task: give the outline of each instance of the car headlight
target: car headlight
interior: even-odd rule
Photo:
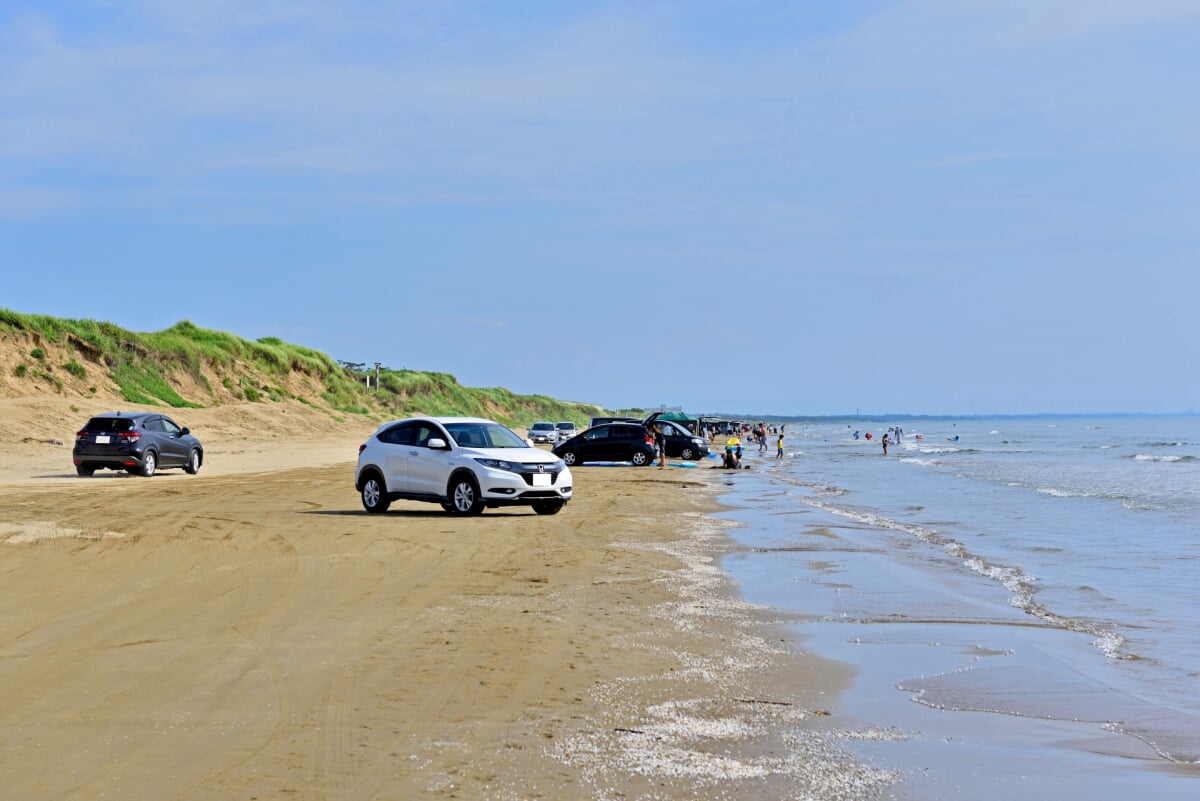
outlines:
[[[474,460],[486,467],[506,471],[515,472],[513,464],[508,461],[488,458],[477,458]]]
[[[700,438],[694,438],[693,437],[692,442],[697,445],[702,445],[704,444],[704,440]]]

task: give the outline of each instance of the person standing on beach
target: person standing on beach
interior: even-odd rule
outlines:
[[[784,440],[784,436],[781,432],[778,437],[777,446],[777,450],[776,459],[782,459],[784,456],[784,451],[783,444]]]
[[[665,437],[661,426],[655,426],[654,431],[654,438],[656,449],[658,450],[659,466],[661,468],[665,467]]]

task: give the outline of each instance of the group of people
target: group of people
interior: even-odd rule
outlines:
[[[784,455],[784,426],[768,428],[764,423],[760,423],[753,427],[747,427],[749,432],[747,436],[748,441],[757,441],[759,446],[758,453],[769,452],[768,441],[769,435],[777,436],[776,447],[776,459],[782,459]],[[740,440],[735,431],[729,430],[732,435],[726,442],[723,460],[723,467],[730,469],[739,469],[743,467],[742,460],[743,448]]]
[[[884,456],[887,455],[889,446],[901,442],[904,436],[904,429],[898,426],[894,426],[887,429],[881,440],[881,444]],[[858,440],[862,437],[869,441],[873,438],[873,434],[869,431],[862,435],[859,430],[855,430],[852,435],[853,440]],[[947,437],[947,441],[954,442],[959,441],[959,436],[956,432],[953,437]],[[915,437],[918,441],[923,438],[922,434],[917,433]]]

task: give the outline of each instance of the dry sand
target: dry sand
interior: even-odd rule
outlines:
[[[738,602],[717,560],[731,544],[712,512],[723,470],[586,467],[575,469],[575,498],[560,515],[545,518],[524,510],[489,510],[479,518],[452,518],[435,505],[400,503],[382,517],[363,513],[351,481],[358,443],[375,427],[296,404],[256,404],[172,413],[205,442],[207,462],[197,477],[172,470],[147,479],[104,471],[89,479],[75,477],[69,451],[74,430],[92,412],[53,398],[0,402],[0,795],[21,801],[120,799],[495,799],[872,798],[892,777],[851,760],[843,740],[878,734],[841,726],[835,702],[847,679],[841,666],[802,653],[766,611]]]

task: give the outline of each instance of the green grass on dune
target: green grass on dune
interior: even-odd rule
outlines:
[[[24,314],[0,307],[0,333],[5,329],[77,352],[64,367],[75,377],[106,375],[130,403],[194,408],[221,402],[205,373],[215,374],[224,390],[250,402],[274,402],[291,397],[310,405],[324,404],[336,411],[383,419],[418,412],[437,416],[464,415],[490,417],[510,425],[525,425],[535,420],[569,420],[580,424],[602,411],[598,406],[562,401],[539,395],[518,395],[503,388],[465,388],[449,373],[382,369],[378,390],[366,388],[366,378],[374,371],[359,371],[343,366],[324,353],[270,336],[253,341],[225,332],[202,328],[186,320],[160,332],[136,333],[111,323]],[[204,390],[204,397],[182,397],[170,381],[185,375]],[[14,376],[33,381],[45,376],[42,371],[22,369],[24,364],[13,367]],[[311,392],[291,392],[282,385],[311,387]]]

